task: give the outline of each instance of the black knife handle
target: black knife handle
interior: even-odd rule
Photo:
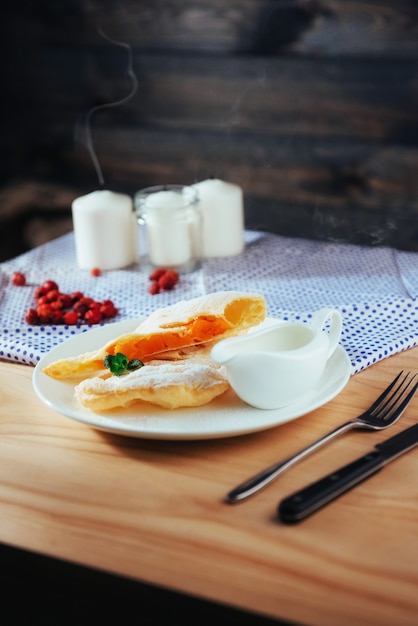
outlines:
[[[384,460],[379,451],[372,451],[366,455],[347,465],[342,468],[284,499],[279,503],[278,510],[278,515],[283,522],[290,523],[294,523],[304,519],[364,480],[381,469],[384,464]]]

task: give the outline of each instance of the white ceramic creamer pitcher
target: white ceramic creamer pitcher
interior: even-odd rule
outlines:
[[[337,347],[342,332],[342,317],[336,309],[324,308],[315,313],[310,323],[281,321],[259,329],[246,335],[222,340],[213,347],[210,355],[214,361],[224,366],[231,386],[239,397],[249,405],[262,409],[274,409],[286,406],[297,401],[317,387],[326,367],[327,362]]]

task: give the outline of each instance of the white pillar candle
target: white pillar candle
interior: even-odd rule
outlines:
[[[244,214],[242,189],[237,185],[216,179],[209,179],[193,185],[199,195],[199,207],[202,215],[203,225],[202,223],[203,257],[215,257],[230,256],[240,254],[244,248]]]
[[[148,236],[148,251],[151,264],[158,266],[179,266],[188,262],[192,256],[190,225],[189,221],[184,213],[185,200],[182,193],[169,190],[163,190],[150,194],[146,200],[146,220]]]
[[[105,190],[98,190],[75,199],[72,204],[72,212],[76,254],[77,262],[80,268],[89,269],[96,267],[105,270],[118,269],[129,265],[137,261],[137,223],[133,211],[133,204],[130,196]]]

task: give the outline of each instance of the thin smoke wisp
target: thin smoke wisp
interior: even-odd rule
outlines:
[[[133,69],[133,65],[132,50],[130,45],[123,42],[117,41],[111,38],[100,29],[99,32],[102,37],[111,43],[125,49],[128,53],[127,74],[131,82],[131,89],[127,96],[115,101],[98,105],[90,109],[87,114],[85,120],[85,133],[87,148],[91,156],[99,181],[100,185],[104,186],[104,179],[101,167],[97,157],[93,142],[91,128],[91,118],[97,111],[109,108],[120,106],[124,104],[134,96],[137,90],[138,86],[137,78]]]

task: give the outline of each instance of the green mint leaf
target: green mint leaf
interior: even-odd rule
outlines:
[[[104,360],[104,365],[109,368],[111,372],[115,375],[119,376],[126,372],[129,361],[125,355],[121,353],[117,353],[116,355],[107,355]]]
[[[104,360],[105,367],[109,368],[112,373],[117,376],[121,376],[129,371],[136,369],[143,366],[144,364],[141,360],[137,359],[130,360],[122,353],[118,353],[114,355],[107,354]]]

